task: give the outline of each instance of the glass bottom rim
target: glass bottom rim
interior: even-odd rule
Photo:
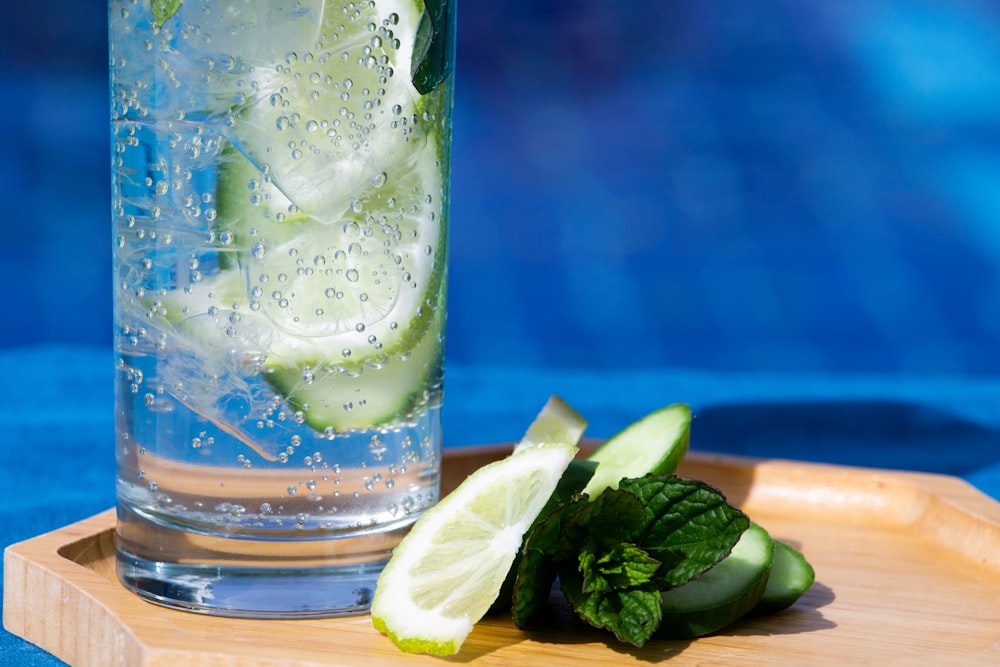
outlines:
[[[209,615],[242,618],[279,619],[313,618],[361,615],[368,613],[377,580],[386,562],[308,567],[233,567],[161,562],[146,559],[116,547],[116,573],[121,584],[147,602],[173,609]]]

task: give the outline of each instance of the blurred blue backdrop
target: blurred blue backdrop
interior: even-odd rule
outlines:
[[[800,2],[776,0],[683,3],[598,0],[514,0],[504,3],[461,3],[455,132],[449,359],[453,364],[607,368],[658,366],[739,371],[844,372],[1000,375],[1000,5],[993,0]],[[2,346],[55,342],[110,344],[110,259],[106,15],[101,3],[22,5],[0,24],[0,190],[6,210],[0,266],[6,324],[0,331]]]

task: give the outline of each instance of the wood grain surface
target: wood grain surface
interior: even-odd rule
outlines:
[[[791,608],[775,616],[746,619],[716,635],[691,641],[653,641],[638,650],[581,623],[554,593],[548,617],[531,631],[518,631],[504,615],[489,616],[477,625],[458,656],[442,658],[401,653],[372,627],[368,617],[276,621],[212,617],[163,608],[144,602],[121,586],[114,577],[113,510],[10,547],[4,552],[4,627],[73,665],[175,667],[181,665],[274,667],[466,664],[566,666],[648,665],[669,661],[674,665],[863,664],[1000,665],[1000,505],[961,480],[946,476],[707,455],[693,452],[686,459],[680,473],[712,483],[774,535],[799,547],[816,568],[816,584]],[[509,452],[507,445],[445,450],[445,487],[450,489],[474,469]]]

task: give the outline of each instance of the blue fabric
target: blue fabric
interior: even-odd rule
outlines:
[[[993,0],[808,2],[715,0],[693,3],[602,0],[513,0],[501,3],[460,3],[451,242],[446,445],[515,440],[550,393],[560,393],[591,420],[590,435],[605,437],[630,420],[671,401],[688,401],[695,408],[694,447],[707,450],[957,474],[1000,498],[1000,89],[1000,5]],[[64,2],[46,8],[43,19],[29,3],[6,9],[0,27],[0,191],[5,213],[0,256],[0,489],[0,545],[6,545],[98,512],[112,504],[111,277],[106,9],[99,3]],[[2,631],[0,665],[58,665],[43,652]]]

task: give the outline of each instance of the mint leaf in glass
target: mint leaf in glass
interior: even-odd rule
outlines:
[[[425,95],[437,88],[451,74],[453,58],[449,57],[454,48],[455,0],[425,0],[425,10],[417,30],[411,64],[411,80],[419,93]]]
[[[151,0],[151,10],[155,27],[159,28],[169,19],[177,13],[183,3],[183,0]]]

